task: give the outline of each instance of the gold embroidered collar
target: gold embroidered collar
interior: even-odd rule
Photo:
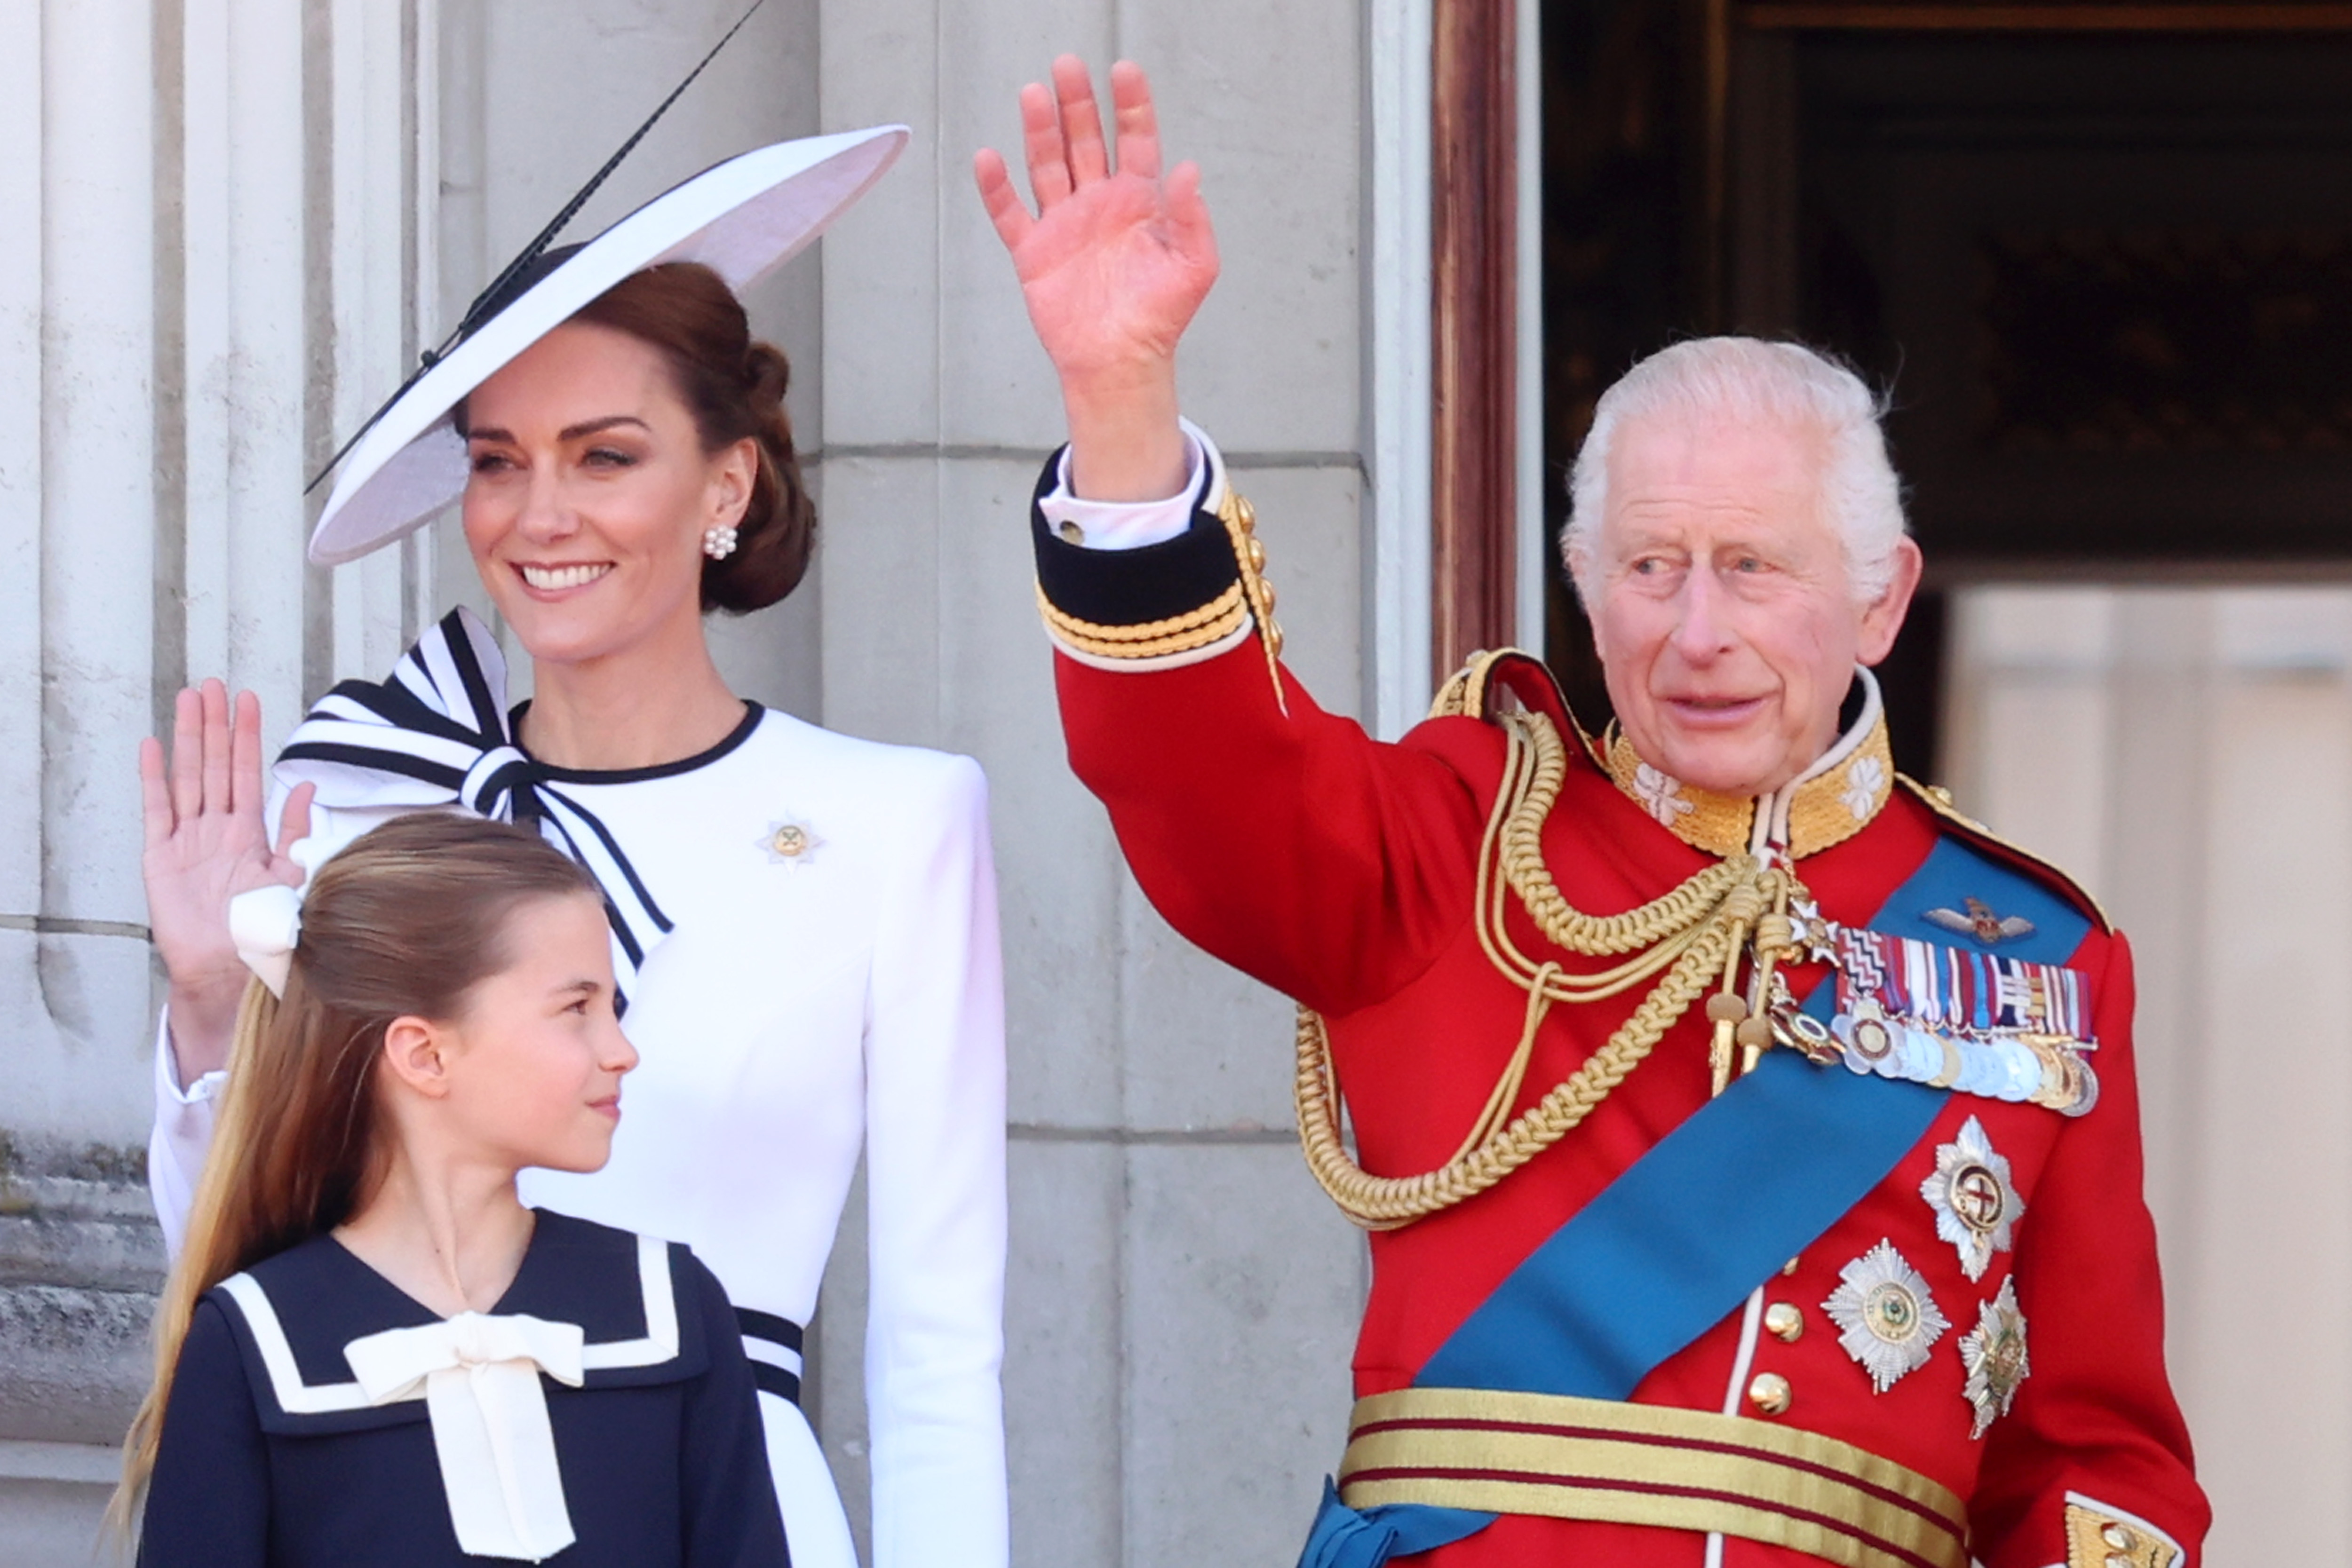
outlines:
[[[1862,716],[1803,776],[1765,800],[1720,795],[1682,782],[1641,760],[1613,722],[1604,738],[1603,763],[1617,786],[1649,815],[1685,841],[1710,853],[1725,857],[1750,852],[1759,803],[1785,820],[1786,842],[1791,857],[1803,858],[1849,839],[1872,821],[1891,797],[1895,770],[1877,687],[1868,670],[1862,670],[1866,697]]]

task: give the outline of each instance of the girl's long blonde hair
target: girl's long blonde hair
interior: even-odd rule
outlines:
[[[326,862],[311,880],[283,999],[253,980],[242,999],[214,1136],[188,1218],[184,1243],[154,1316],[155,1376],[125,1440],[124,1475],[110,1512],[118,1526],[127,1528],[152,1470],[178,1357],[200,1298],[215,1284],[267,1258],[333,1228],[364,1207],[386,1160],[373,1074],[389,1025],[402,1016],[446,1022],[461,1016],[468,991],[511,961],[504,936],[517,905],[551,896],[601,896],[588,873],[535,834],[498,821],[422,811],[378,826]]]

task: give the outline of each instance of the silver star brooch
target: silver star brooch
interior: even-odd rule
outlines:
[[[1878,1245],[1841,1270],[1842,1282],[1824,1302],[1824,1311],[1841,1329],[1840,1343],[1869,1374],[1875,1392],[1884,1393],[1902,1377],[1927,1363],[1933,1344],[1951,1326],[1931,1297],[1926,1280],[1884,1239]]]

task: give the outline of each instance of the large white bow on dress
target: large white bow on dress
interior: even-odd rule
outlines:
[[[312,782],[318,804],[332,808],[443,808],[455,805],[482,816],[530,825],[592,873],[604,895],[617,985],[624,1001],[635,989],[637,967],[673,927],[608,828],[514,744],[505,703],[506,666],[496,642],[480,621],[460,606],[419,637],[383,684],[346,680],[316,703],[282,748],[272,777],[282,789]]]
[[[350,1343],[344,1354],[371,1405],[411,1397],[423,1384],[442,1479],[457,1542],[470,1555],[541,1562],[575,1540],[566,1504],[541,1373],[573,1387],[583,1380],[582,1328],[520,1314],[495,1316],[468,1312],[433,1324],[384,1331]]]

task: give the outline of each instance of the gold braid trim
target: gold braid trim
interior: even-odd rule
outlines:
[[[1346,1153],[1339,1133],[1339,1092],[1324,1019],[1303,1005],[1298,1011],[1294,1094],[1304,1155],[1316,1178],[1349,1219],[1369,1229],[1391,1229],[1451,1207],[1491,1187],[1571,1131],[1627,1077],[1719,975],[1729,989],[1748,933],[1758,932],[1759,950],[1776,953],[1788,946],[1786,904],[1798,889],[1790,874],[1742,854],[1708,867],[1655,901],[1617,916],[1590,916],[1569,906],[1541,860],[1540,835],[1565,774],[1565,748],[1552,722],[1541,714],[1514,713],[1498,717],[1507,740],[1504,775],[1481,846],[1475,917],[1482,946],[1497,968],[1529,994],[1520,1040],[1479,1116],[1453,1157],[1436,1170],[1408,1177],[1381,1177],[1365,1171]],[[1606,1044],[1528,1110],[1511,1119],[1539,1027],[1552,1004],[1595,1002],[1622,993],[1664,972]],[[1505,887],[1516,893],[1548,941],[1581,956],[1637,956],[1599,974],[1570,975],[1555,961],[1532,962],[1511,941],[1505,927]]]
[[[1111,661],[1146,661],[1192,653],[1226,639],[1255,621],[1278,709],[1287,717],[1287,707],[1278,664],[1285,638],[1273,615],[1277,596],[1264,574],[1266,550],[1255,535],[1255,511],[1249,503],[1228,486],[1218,514],[1234,552],[1239,580],[1209,603],[1181,615],[1134,625],[1118,626],[1083,621],[1055,607],[1039,583],[1035,591],[1040,612],[1051,635],[1076,652]]]
[[[1937,1480],[1854,1445],[1780,1423],[1666,1406],[1493,1390],[1413,1386],[1359,1400],[1337,1480],[1341,1501],[1357,1510],[1402,1503],[1706,1531],[1776,1545],[1843,1568],[1969,1568],[1968,1505]]]
[[[1209,645],[1233,634],[1247,622],[1243,586],[1236,581],[1214,601],[1182,615],[1135,625],[1118,626],[1085,622],[1053,606],[1041,585],[1035,590],[1041,614],[1053,636],[1084,653],[1110,659],[1145,659],[1188,652]]]

